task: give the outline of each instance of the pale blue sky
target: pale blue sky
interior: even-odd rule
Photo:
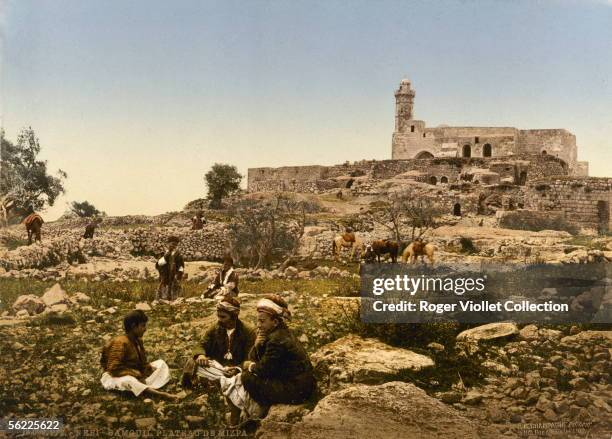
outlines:
[[[2,122],[8,138],[14,140],[20,127],[31,125],[38,135],[51,168],[68,171],[67,194],[47,214],[50,220],[63,212],[67,201],[87,199],[112,215],[135,213],[153,214],[180,209],[187,201],[205,195],[203,176],[214,162],[234,163],[245,176],[248,167],[341,163],[347,160],[390,158],[395,90],[403,77],[410,78],[416,91],[415,116],[433,127],[437,124],[529,128],[565,128],[576,134],[580,160],[590,160],[591,175],[612,176],[612,3],[608,1],[249,1],[124,1],[2,0]]]

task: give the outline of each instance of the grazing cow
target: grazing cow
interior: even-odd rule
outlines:
[[[23,220],[23,224],[25,225],[28,236],[28,245],[32,245],[32,238],[34,235],[35,241],[41,242],[41,229],[44,222],[42,218],[38,213],[32,213]]]
[[[391,258],[392,263],[396,263],[399,251],[399,247],[397,242],[392,240],[376,240],[366,247],[365,257],[366,261],[371,262],[376,258],[378,263],[380,263],[380,259],[382,255],[389,254]]]
[[[332,249],[335,259],[338,260],[342,248],[350,248],[351,252],[350,259],[353,260],[356,250],[358,250],[361,258],[365,253],[365,246],[363,242],[352,232],[348,232],[341,235],[335,236],[332,243]]]
[[[433,266],[434,262],[434,256],[435,246],[431,243],[425,243],[419,239],[417,239],[408,245],[404,250],[401,257],[403,263],[408,263],[408,259],[412,265],[420,255],[421,261],[424,262],[424,257],[427,256],[432,266]]]

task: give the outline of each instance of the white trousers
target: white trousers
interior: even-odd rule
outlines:
[[[241,380],[241,373],[230,377],[226,377],[223,372],[225,368],[221,364],[214,360],[210,360],[208,367],[198,367],[197,375],[212,381],[219,381],[222,393],[226,397],[230,400],[232,404],[242,410],[242,420],[253,419],[260,419],[267,413],[267,408],[260,405],[253,399],[250,396],[244,387]]]
[[[103,374],[100,381],[104,389],[109,390],[131,391],[135,396],[139,396],[144,391],[148,388],[158,389],[167,384],[170,379],[170,374],[168,366],[162,358],[151,363],[151,365],[154,369],[153,373],[143,383],[133,376],[113,377],[107,372]]]

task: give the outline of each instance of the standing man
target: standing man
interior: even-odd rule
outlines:
[[[224,258],[223,266],[216,276],[213,282],[202,295],[202,298],[211,298],[225,296],[237,297],[239,293],[238,284],[238,276],[234,269],[232,256],[226,255]]]
[[[84,239],[91,239],[94,237],[94,233],[96,229],[102,221],[102,218],[94,218],[93,220],[86,225],[85,232],[83,236]]]
[[[203,217],[203,213],[200,211],[198,211],[195,216],[191,218],[192,224],[192,230],[201,230],[206,222]]]
[[[181,292],[181,282],[184,271],[184,261],[182,256],[177,249],[179,242],[179,238],[171,235],[168,239],[168,247],[165,253],[155,264],[160,276],[160,283],[156,299],[175,300]]]

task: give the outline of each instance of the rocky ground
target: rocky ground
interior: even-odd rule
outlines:
[[[244,321],[255,324],[255,302],[265,293],[278,292],[286,298],[294,315],[291,325],[310,354],[319,382],[319,395],[303,406],[274,406],[255,435],[264,438],[417,437],[497,438],[502,437],[610,437],[612,406],[611,368],[612,328],[579,326],[519,327],[511,323],[462,332],[465,327],[408,324],[385,333],[388,328],[361,324],[358,315],[358,264],[331,262],[325,246],[334,231],[313,225],[305,234],[302,251],[312,256],[284,269],[240,270]],[[146,429],[164,436],[181,429],[183,435],[202,436],[204,430],[224,428],[224,407],[217,393],[200,386],[176,403],[103,391],[100,385],[99,351],[106,340],[121,332],[121,317],[132,308],[144,309],[150,318],[145,340],[149,359],[163,358],[171,367],[173,379],[165,390],[178,393],[180,371],[207,326],[215,320],[214,303],[198,298],[219,265],[198,259],[197,253],[204,254],[203,237],[190,241],[184,297],[173,303],[155,302],[156,277],[153,270],[154,256],[161,235],[190,233],[175,217],[155,221],[138,217],[138,224],[119,222],[103,231],[95,240],[86,242],[78,237],[80,223],[71,228],[50,225],[49,244],[21,247],[23,238],[16,226],[0,232],[0,391],[1,417],[63,417],[67,426],[65,437],[94,436],[136,437]],[[611,238],[572,237],[563,232],[520,232],[481,227],[466,221],[436,230],[430,237],[438,244],[441,261],[496,259],[530,263],[544,257],[557,265],[610,261]],[[461,238],[468,237],[476,248],[468,255],[461,246]],[[221,230],[221,225],[209,225],[210,230]],[[374,229],[367,234],[374,236],[381,232]],[[154,233],[138,230],[154,227]]]

